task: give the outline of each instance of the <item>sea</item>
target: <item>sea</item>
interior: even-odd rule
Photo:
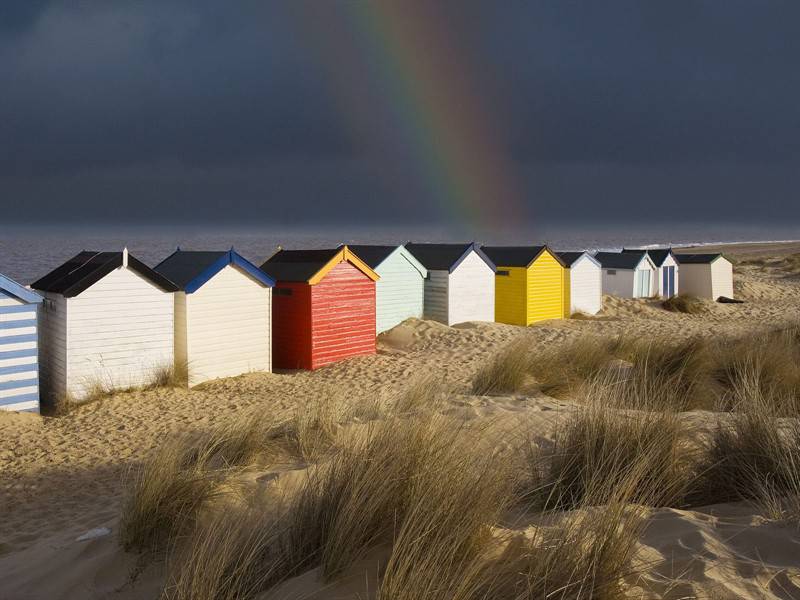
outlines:
[[[618,250],[624,247],[681,247],[711,244],[800,240],[800,223],[774,224],[708,223],[655,223],[544,223],[533,226],[489,233],[443,226],[411,224],[394,227],[374,225],[351,226],[347,225],[259,227],[221,225],[185,226],[155,226],[143,225],[120,227],[103,224],[81,225],[0,225],[0,272],[24,284],[31,283],[82,250],[113,251],[127,247],[132,254],[152,267],[179,247],[185,250],[226,250],[232,247],[258,265],[281,247],[289,249],[331,247],[341,243],[396,244],[408,242],[453,242],[476,241],[481,243],[504,245],[545,243],[557,250]]]

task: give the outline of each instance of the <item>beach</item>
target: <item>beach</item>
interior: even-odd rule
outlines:
[[[192,389],[167,388],[121,393],[84,405],[60,417],[0,413],[0,598],[154,598],[164,588],[166,562],[157,559],[138,570],[138,556],[122,549],[117,536],[126,491],[125,474],[173,436],[200,432],[255,409],[271,416],[289,413],[300,403],[344,396],[366,402],[392,396],[414,379],[428,373],[448,389],[442,413],[469,423],[491,422],[493,427],[512,429],[524,421],[548,440],[555,422],[582,407],[574,398],[550,396],[535,386],[513,394],[475,395],[471,385],[476,372],[506,345],[524,339],[535,352],[545,352],[586,336],[649,338],[676,341],[697,337],[711,339],[800,322],[800,241],[683,248],[676,252],[722,252],[734,259],[735,295],[743,304],[722,304],[705,301],[700,314],[669,313],[657,300],[606,298],[602,314],[594,318],[547,321],[525,328],[495,323],[468,323],[451,328],[431,321],[409,320],[379,337],[377,355],[352,359],[311,372],[254,373],[210,382]],[[636,560],[651,565],[625,592],[633,597],[800,598],[800,545],[795,524],[769,518],[744,501],[686,508],[648,508],[648,525],[640,538]],[[375,565],[369,561],[348,571],[351,578],[323,585],[312,569],[285,584],[282,597],[315,598],[371,597],[362,575]],[[679,414],[685,425],[706,432],[718,419],[712,410],[691,410]],[[282,478],[285,472],[255,467],[244,478],[252,482],[267,475]]]

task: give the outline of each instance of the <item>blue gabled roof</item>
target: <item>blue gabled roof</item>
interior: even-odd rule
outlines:
[[[232,249],[228,251],[185,251],[178,249],[154,268],[155,271],[169,280],[186,293],[193,293],[228,265],[233,265],[239,268],[267,287],[272,287],[276,284],[273,278]]]
[[[37,293],[27,288],[5,276],[0,273],[0,292],[13,296],[26,303],[30,304],[35,303],[37,304],[42,302],[43,298]]]

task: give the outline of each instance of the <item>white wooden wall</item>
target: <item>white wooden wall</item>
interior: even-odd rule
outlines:
[[[378,267],[377,272],[380,278],[376,283],[376,326],[377,334],[386,331],[411,317],[422,318],[423,314],[424,294],[424,287],[425,281],[417,267],[411,263],[400,248],[391,253]]]
[[[187,353],[189,372],[189,385],[195,385],[214,378],[233,376],[254,371],[271,371],[271,288],[266,287],[236,267],[228,265],[192,294],[185,294],[186,314],[185,324]]]
[[[448,325],[471,321],[482,321],[493,322],[495,314],[495,273],[478,254],[472,251],[456,268],[450,275],[448,287]]]
[[[25,411],[39,411],[39,392],[37,346],[37,305],[26,303],[14,297],[6,295],[0,290],[0,410]]]
[[[602,277],[603,293],[616,296],[622,298],[632,298],[634,295],[634,271],[630,269],[610,269],[602,268]]]
[[[733,282],[733,271],[732,264],[726,258],[720,258],[711,263],[712,293],[712,298],[715,300],[721,296],[732,298],[734,297]]]
[[[424,288],[424,318],[438,321],[442,323],[448,324],[448,294],[449,272],[441,270],[428,270],[428,277],[425,281]]]
[[[174,364],[174,294],[163,291],[127,268],[118,268],[77,296],[67,299],[67,393],[73,399],[82,400],[95,384],[99,384],[108,389],[122,389],[149,384],[157,370]]]
[[[707,298],[712,299],[714,290],[712,286],[711,267],[709,264],[681,264],[681,271],[682,275],[681,284],[681,292],[685,294],[691,295],[702,298]]]
[[[62,295],[51,293],[44,293],[45,298],[39,311],[39,344],[40,378],[40,397],[43,403],[47,403],[52,406],[65,398],[67,389],[67,301]]]
[[[570,289],[571,313],[579,312],[590,315],[598,313],[602,308],[602,269],[585,255],[574,262],[570,269]]]

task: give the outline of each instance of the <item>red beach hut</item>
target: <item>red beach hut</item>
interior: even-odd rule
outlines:
[[[375,283],[379,276],[347,247],[334,249],[312,250],[280,250],[262,265],[261,269],[276,281],[273,291],[273,366],[279,368],[312,370],[349,357],[372,354],[376,351],[375,329],[376,323]]]

